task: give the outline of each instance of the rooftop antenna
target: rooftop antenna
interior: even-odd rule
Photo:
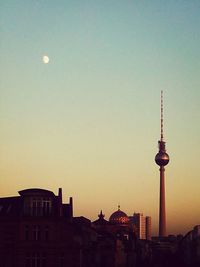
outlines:
[[[161,141],[165,140],[164,139],[163,134],[163,92],[161,89]]]

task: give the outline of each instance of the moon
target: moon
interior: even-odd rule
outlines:
[[[42,59],[44,64],[48,64],[49,62],[49,57],[46,55],[44,55]]]

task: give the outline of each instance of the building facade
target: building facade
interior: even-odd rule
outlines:
[[[92,242],[96,237],[96,232],[90,226],[90,221],[84,217],[78,218],[73,218],[73,208],[72,197],[67,204],[62,203],[62,191],[60,188],[56,197],[52,191],[41,189],[26,189],[19,192],[19,196],[13,197],[0,198],[0,267],[7,267],[62,267],[67,266],[71,267],[88,266],[92,266],[93,262],[89,258],[92,254],[88,254],[87,251],[91,251]]]
[[[133,216],[129,216],[130,222],[133,226],[135,229],[136,234],[139,239],[147,240],[151,240],[151,217],[149,216],[145,216],[141,213],[134,213]]]

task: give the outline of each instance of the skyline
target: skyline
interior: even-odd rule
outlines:
[[[127,1],[123,3],[119,1],[76,1],[72,3],[48,1],[7,1],[0,4],[1,38],[0,124],[1,128],[0,135],[0,192],[0,196],[15,195],[17,191],[27,188],[36,187],[45,188],[56,192],[60,186],[65,193],[64,202],[71,195],[74,199],[74,215],[83,215],[95,221],[101,209],[108,219],[120,202],[123,211],[130,215],[136,212],[141,212],[152,217],[153,234],[157,234],[158,228],[159,188],[159,170],[154,161],[160,134],[160,91],[164,90],[164,125],[165,139],[170,156],[170,162],[166,172],[166,193],[167,233],[187,232],[200,221],[199,209],[200,205],[199,188],[200,184],[198,159],[200,128],[199,122],[200,112],[199,104],[200,100],[200,20],[199,16],[200,6],[199,1],[151,1]],[[48,56],[50,60],[48,64],[41,62],[44,55]]]

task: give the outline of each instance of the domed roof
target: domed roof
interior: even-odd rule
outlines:
[[[124,212],[120,210],[120,206],[118,206],[118,210],[116,211],[110,216],[109,221],[110,222],[116,224],[128,224],[129,220],[129,217]]]

